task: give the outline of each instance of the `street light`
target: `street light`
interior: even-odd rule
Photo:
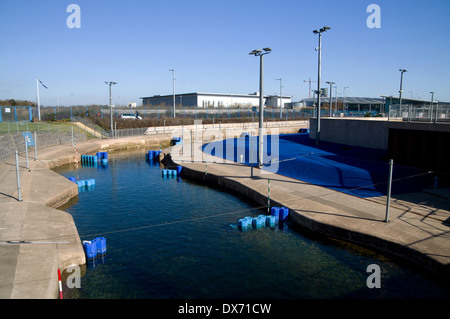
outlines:
[[[403,74],[405,72],[407,72],[407,70],[403,69],[399,69],[399,70],[401,73],[400,89],[399,92],[399,107],[401,111],[402,101],[402,90]]]
[[[250,52],[249,55],[259,56],[260,58],[260,85],[259,106],[259,147],[258,162],[258,166],[261,168],[263,165],[263,55],[268,54],[271,52],[271,48],[263,48],[262,50],[260,49],[256,49]]]
[[[316,145],[319,145],[320,139],[320,109],[321,103],[320,99],[321,91],[320,85],[321,75],[321,34],[326,31],[331,29],[329,28],[331,27],[325,26],[324,27],[318,30],[314,30],[313,33],[315,34],[319,34],[319,45],[317,50],[318,52],[318,85],[317,90],[318,100],[317,115],[316,136]]]
[[[330,94],[329,105],[330,113],[330,117],[332,117],[332,85],[336,83],[334,82],[325,82],[330,85]]]
[[[429,92],[431,95],[430,111],[430,122],[432,122],[433,105],[434,101],[434,93],[436,92]],[[436,118],[437,116],[437,109],[436,111]]]
[[[280,82],[280,118],[281,120],[282,106],[283,105],[282,102],[282,78],[278,78],[280,79],[276,79],[274,80],[279,80]]]
[[[174,68],[172,69],[170,69],[168,70],[173,72],[173,118],[175,118],[175,72]]]
[[[109,87],[109,101],[110,109],[111,127],[111,139],[113,136],[113,117],[112,113],[113,113],[112,109],[113,105],[112,106],[111,91],[111,86],[117,84],[117,82],[105,81],[105,85],[106,83]]]

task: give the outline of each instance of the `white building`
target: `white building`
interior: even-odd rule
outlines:
[[[212,107],[246,107],[259,106],[259,93],[249,94],[231,94],[209,93],[204,93],[194,92],[196,93],[175,94],[175,105],[179,107],[197,107],[201,108]],[[155,95],[150,97],[141,97],[143,106],[173,106],[173,95]],[[272,95],[272,96],[263,96],[263,103],[265,107],[280,107],[280,96]],[[291,96],[282,96],[282,106],[283,108],[285,103],[291,103]]]

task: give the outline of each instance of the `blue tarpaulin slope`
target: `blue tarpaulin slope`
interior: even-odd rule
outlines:
[[[305,182],[325,187],[363,198],[373,197],[386,195],[387,191],[389,169],[388,160],[385,156],[386,151],[324,142],[317,146],[314,140],[310,139],[308,134],[282,134],[278,136],[265,136],[263,149],[264,169],[268,171]],[[258,155],[258,137],[243,136],[243,137],[214,142],[203,145],[203,151],[209,154],[237,162],[241,162],[247,165],[256,165]],[[392,194],[416,192],[432,185],[432,174],[415,168],[394,164]]]

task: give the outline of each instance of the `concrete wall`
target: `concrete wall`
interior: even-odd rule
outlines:
[[[362,118],[358,119],[338,118],[320,118],[320,125],[321,129],[320,134],[320,140],[331,142],[355,146],[367,147],[377,149],[388,150],[389,122],[384,118]],[[310,137],[314,140],[316,137],[317,118],[310,118]]]

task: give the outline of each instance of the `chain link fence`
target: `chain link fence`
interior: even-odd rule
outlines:
[[[11,127],[7,127],[6,123],[1,123],[0,132],[6,132],[0,135],[0,162],[5,161],[14,156],[16,149],[21,154],[25,154],[25,139],[23,133],[29,131],[36,145],[37,150],[52,146],[66,144],[73,144],[75,141],[78,142],[87,140],[87,134],[80,129],[80,128],[65,124],[61,125],[41,123],[22,123],[15,125],[18,123],[11,123]],[[28,146],[28,152],[35,150],[34,146]],[[9,134],[7,131],[9,128]]]
[[[405,121],[411,121],[434,122],[434,123],[441,122],[450,122],[450,105],[446,104],[423,105],[413,105],[409,104],[401,105],[398,104],[390,106],[389,117],[396,118],[401,118]]]

